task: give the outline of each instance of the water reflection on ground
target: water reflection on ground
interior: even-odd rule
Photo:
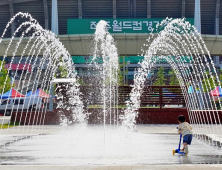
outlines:
[[[176,155],[172,156],[172,150],[178,148],[179,135],[175,134],[156,134],[136,132],[127,132],[120,128],[111,127],[107,126],[106,130],[101,126],[89,126],[81,128],[74,126],[60,130],[56,133],[52,134],[31,137],[31,138],[19,141],[6,146],[5,148],[1,147],[0,150],[0,164],[23,164],[40,165],[44,164],[55,165],[130,165],[135,164],[135,165],[158,164],[222,164],[222,152],[220,149],[208,145],[195,138],[193,140],[192,144],[189,148],[189,156]]]

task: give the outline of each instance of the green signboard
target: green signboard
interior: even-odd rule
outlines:
[[[155,29],[157,24],[162,23],[160,22],[166,18],[148,18],[146,19],[104,19],[107,23],[107,28],[110,33],[151,33],[151,32],[154,27]],[[67,33],[70,34],[94,34],[96,27],[97,23],[103,19],[68,19],[67,24]],[[192,18],[187,18],[186,21],[190,22],[193,26],[194,22],[194,19]]]

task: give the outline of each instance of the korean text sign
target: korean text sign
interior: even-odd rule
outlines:
[[[104,19],[107,23],[107,28],[110,33],[151,33],[154,28],[156,28],[157,23],[158,24],[162,22],[161,21],[165,19],[161,18],[149,18],[147,19]],[[67,24],[67,33],[70,34],[93,34],[95,31],[97,23],[102,19],[68,19]],[[186,21],[190,22],[192,25],[194,21],[193,18],[188,18],[190,19],[186,19]]]

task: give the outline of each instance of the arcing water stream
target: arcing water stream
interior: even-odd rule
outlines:
[[[24,40],[26,43],[24,47],[18,63],[22,61],[24,62],[24,66],[17,86],[24,92],[26,92],[31,89],[33,93],[37,88],[39,86],[46,91],[50,92],[51,88],[53,88],[52,80],[57,77],[62,78],[71,78],[75,80],[71,87],[67,88],[66,93],[72,95],[69,99],[69,103],[61,102],[58,105],[58,107],[64,107],[69,110],[71,106],[72,115],[71,119],[68,120],[62,116],[61,117],[63,125],[65,123],[78,122],[83,123],[85,120],[85,113],[83,109],[83,105],[80,96],[77,79],[75,69],[71,58],[68,52],[61,43],[52,32],[45,30],[40,26],[36,20],[31,17],[31,15],[22,13],[17,13],[11,20],[7,25],[1,37],[0,43],[1,43],[7,30],[12,22],[19,18],[27,21],[21,23],[17,28],[14,34],[11,39],[3,58],[0,68],[0,71],[3,67],[3,64],[7,57],[8,51],[13,51],[9,68],[11,67],[14,61],[18,48],[22,49],[22,44]],[[24,114],[26,114],[24,124],[34,124],[35,119],[39,119],[40,125],[44,125],[44,120],[47,107],[42,108],[38,107],[35,111],[32,107],[24,108],[25,104],[19,102],[29,99],[28,106],[32,105],[30,104],[33,99],[38,101],[34,104],[38,106],[42,105],[42,100],[41,96],[37,95],[32,95],[26,99],[19,97],[19,101],[16,111],[16,116],[19,109]],[[34,110],[34,117],[32,121],[28,115],[28,110]],[[25,73],[25,65],[32,66],[30,74],[27,70]],[[12,79],[16,79],[18,72],[18,65],[17,68]],[[9,109],[8,102],[5,107],[5,113]],[[15,40],[17,42],[15,48],[11,47]],[[6,83],[4,83],[2,93],[3,94]],[[63,96],[57,96],[58,99],[62,98],[63,102]],[[22,35],[18,38],[14,38],[20,34]],[[27,128],[32,131],[34,127]],[[9,69],[6,77],[9,77]],[[39,130],[44,127],[39,126]],[[25,52],[29,55],[24,56]],[[14,103],[11,110],[15,107]],[[27,80],[22,82],[22,79]],[[11,84],[11,89],[13,86]]]
[[[201,134],[212,134],[216,135],[210,139],[218,141],[217,136],[222,133],[221,123],[218,111],[221,111],[221,103],[219,102],[219,109],[217,109],[215,98],[210,99],[210,83],[213,83],[213,87],[216,88],[216,84],[220,85],[218,76],[211,57],[201,36],[196,29],[183,19],[174,19],[176,20],[166,19],[155,29],[158,29],[166,25],[163,30],[158,33],[145,52],[144,60],[141,64],[141,67],[135,76],[133,88],[130,94],[130,101],[127,102],[128,107],[125,111],[125,119],[123,124],[133,130],[135,123],[135,119],[138,114],[137,110],[140,108],[140,99],[147,76],[158,59],[165,59],[172,67],[176,74],[183,92],[192,125],[193,123],[195,131],[200,127],[211,125],[210,132],[205,127],[203,131],[196,131],[195,134],[202,136]],[[187,87],[192,86],[195,90],[189,95]],[[184,58],[188,55],[189,63],[184,65]],[[151,34],[148,41],[155,35]],[[171,60],[174,55],[176,60]],[[213,73],[215,73],[216,78],[214,78]],[[219,96],[216,99],[220,101]],[[196,89],[199,89],[198,94]]]

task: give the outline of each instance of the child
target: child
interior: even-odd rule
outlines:
[[[178,127],[178,133],[181,134],[182,134],[183,138],[183,148],[180,150],[186,153],[187,155],[188,153],[188,145],[187,147],[188,143],[190,146],[192,139],[192,128],[190,124],[186,122],[185,123],[186,119],[185,116],[181,115],[179,116],[178,117],[178,121],[180,125]]]

